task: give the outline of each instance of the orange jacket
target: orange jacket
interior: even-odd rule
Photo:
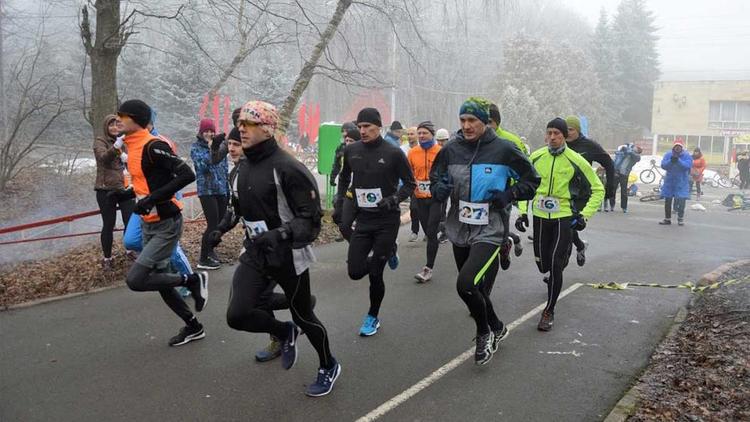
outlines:
[[[426,150],[418,145],[410,149],[408,155],[408,160],[415,178],[417,185],[415,189],[415,197],[422,199],[431,197],[429,186],[429,173],[437,155],[441,148],[436,142],[433,146]]]
[[[703,182],[703,174],[706,167],[706,160],[702,155],[701,157],[693,160],[693,164],[691,170],[691,176],[695,182]]]

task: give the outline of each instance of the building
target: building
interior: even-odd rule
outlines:
[[[691,152],[694,147],[700,147],[710,165],[728,164],[736,151],[749,149],[750,127],[750,81],[728,81],[660,81],[655,84],[652,117],[652,127],[654,148],[659,154],[669,150],[676,138],[682,138]]]

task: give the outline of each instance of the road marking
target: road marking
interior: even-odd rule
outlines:
[[[381,405],[367,414],[359,418],[356,422],[370,422],[376,420],[417,394],[446,375],[451,371],[459,366],[474,355],[474,348],[472,347],[432,373],[404,391]],[[508,325],[508,330],[513,330],[521,324],[531,318],[538,315],[546,306],[546,302],[536,307]],[[580,283],[576,283],[560,293],[558,300],[563,298],[583,285]]]

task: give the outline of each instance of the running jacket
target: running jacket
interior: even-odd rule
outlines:
[[[579,154],[591,165],[595,160],[605,169],[608,185],[606,191],[606,198],[614,197],[614,189],[616,184],[614,162],[608,153],[602,148],[600,144],[588,138],[581,134],[575,141],[567,141],[567,146],[575,152]]]
[[[339,180],[337,194],[343,197],[349,191],[356,196],[356,189],[381,189],[383,199],[396,194],[400,203],[413,194],[416,184],[411,169],[404,154],[401,149],[390,144],[381,137],[369,142],[361,141],[347,145],[344,149],[344,158]],[[358,210],[370,213],[383,213],[377,208],[366,208],[362,207]],[[403,183],[399,189],[399,182]],[[392,213],[398,213],[397,209]]]
[[[588,162],[580,155],[567,146],[560,155],[552,155],[546,145],[531,154],[530,159],[542,179],[531,204],[533,211],[533,215],[545,219],[557,219],[571,216],[577,211],[586,218],[593,216],[599,207],[604,197],[604,187]],[[539,205],[543,198],[553,198],[559,201],[559,212],[547,212]],[[580,200],[582,195],[587,195],[590,189],[590,196],[582,209],[577,209],[575,204],[576,200]],[[525,205],[521,205],[521,210],[526,209]]]
[[[414,192],[415,197],[421,199],[433,197],[429,191],[429,174],[432,166],[438,153],[441,149],[440,145],[436,143],[426,150],[420,146],[416,146],[409,151],[408,158],[417,186]]]
[[[481,242],[501,245],[504,239],[505,226],[503,218],[508,216],[508,209],[498,207],[488,199],[491,190],[510,190],[514,200],[523,200],[532,198],[540,181],[539,177],[526,156],[511,143],[497,137],[494,131],[488,128],[477,141],[472,142],[466,141],[461,130],[457,132],[454,140],[445,144],[437,156],[430,173],[431,188],[434,188],[446,175],[450,176],[453,187],[450,197],[451,205],[445,224],[447,237],[455,246],[464,247]],[[483,204],[489,204],[489,220],[487,225],[473,225],[460,222],[459,214],[461,211],[460,201]],[[516,183],[509,187],[510,181],[515,179]]]
[[[529,155],[529,151],[528,151],[526,146],[518,136],[511,132],[507,131],[503,129],[498,124],[498,128],[496,129],[496,133],[499,138],[507,140],[513,143],[527,156]]]
[[[167,142],[154,136],[145,128],[125,136],[124,141],[128,148],[128,170],[131,176],[135,195],[138,200],[148,196],[156,200],[156,205],[148,215],[143,216],[144,223],[152,223],[181,214],[182,205],[174,196],[177,192],[195,180],[195,175],[188,165],[181,159],[175,155]]]

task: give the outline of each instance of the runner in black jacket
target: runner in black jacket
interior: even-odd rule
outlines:
[[[369,274],[370,286],[370,307],[361,327],[359,335],[370,336],[375,334],[380,325],[378,317],[379,309],[385,293],[383,270],[390,257],[396,257],[394,247],[400,224],[400,203],[410,196],[416,185],[411,169],[403,152],[398,148],[388,143],[380,136],[381,120],[379,112],[373,108],[365,108],[358,113],[357,123],[363,140],[347,146],[344,150],[344,158],[339,180],[336,206],[341,207],[346,196],[352,197],[357,206],[355,221],[357,226],[351,236],[348,254],[348,272],[351,279],[358,280]],[[399,182],[403,183],[399,189]]]
[[[243,106],[239,119],[239,128],[246,159],[240,161],[237,171],[236,189],[238,193],[235,210],[246,230],[245,251],[241,256],[233,278],[227,317],[228,326],[238,330],[270,333],[282,340],[282,366],[288,370],[296,363],[298,326],[303,329],[318,354],[320,366],[316,382],[308,386],[306,394],[310,396],[328,395],[342,368],[331,354],[326,329],[312,311],[310,288],[309,268],[315,259],[310,246],[320,232],[321,209],[317,183],[305,166],[279,147],[273,136],[279,119],[275,106],[259,101],[251,101]],[[274,281],[281,286],[289,302],[294,323],[277,321],[264,306],[263,295]]]
[[[580,119],[576,116],[569,116],[565,119],[568,129],[567,146],[580,155],[590,163],[597,162],[605,169],[606,175],[605,198],[604,203],[606,208],[609,198],[614,198],[615,172],[613,160],[607,152],[595,141],[588,138],[580,132]],[[578,231],[572,231],[572,241],[576,248],[577,252],[577,264],[582,267],[585,263],[585,251],[587,247],[587,243],[581,240]],[[582,210],[588,198],[575,204],[578,211]]]

